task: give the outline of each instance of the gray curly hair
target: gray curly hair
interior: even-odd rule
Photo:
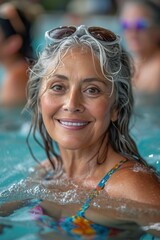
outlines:
[[[60,156],[58,155],[54,144],[54,140],[50,137],[44,125],[42,117],[39,108],[40,90],[42,78],[46,77],[50,74],[47,70],[51,69],[50,66],[55,70],[63,57],[72,47],[82,47],[82,49],[90,49],[93,55],[99,59],[101,70],[106,80],[112,81],[112,91],[114,88],[115,96],[115,101],[114,106],[118,111],[118,118],[115,122],[111,122],[109,129],[109,141],[114,150],[129,159],[134,159],[138,161],[143,161],[143,160],[138,152],[136,145],[129,133],[129,124],[133,109],[133,98],[131,84],[132,71],[131,62],[128,55],[121,47],[120,40],[118,36],[115,41],[111,42],[100,41],[88,34],[85,33],[80,37],[75,34],[62,39],[60,41],[45,45],[46,46],[40,55],[38,60],[34,66],[30,69],[28,85],[27,91],[28,99],[26,106],[26,108],[32,112],[32,121],[29,135],[32,133],[35,139],[44,149],[48,158],[55,169],[55,167],[52,160],[53,156],[60,160]],[[37,129],[38,130],[43,140],[43,145],[39,142],[36,136]]]

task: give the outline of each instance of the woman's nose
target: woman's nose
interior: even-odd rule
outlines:
[[[77,93],[79,92],[77,91],[71,90],[73,91],[68,92],[66,96],[65,102],[63,106],[63,110],[65,111],[74,112],[83,112],[84,110],[83,99],[82,101],[81,93]]]

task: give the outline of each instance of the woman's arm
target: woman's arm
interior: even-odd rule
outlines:
[[[105,208],[99,208],[91,207],[87,210],[85,215],[87,219],[89,219],[99,224],[112,227],[116,227],[124,229],[135,229],[141,228],[146,232],[147,232],[156,236],[160,236],[160,231],[159,227],[160,221],[160,209],[159,207],[128,200],[125,199],[117,200],[112,199],[112,204],[110,204]],[[106,201],[106,204],[108,204],[108,201]]]
[[[1,205],[0,206],[0,216],[3,217],[8,216],[13,213],[16,209],[18,209],[22,207],[26,204],[26,200],[24,201],[20,201],[8,202]]]
[[[136,231],[144,228],[144,231],[152,234],[156,236],[160,236],[160,231],[156,226],[160,221],[160,209],[159,207],[141,203],[125,199],[119,199],[107,197],[99,197],[94,201],[98,202],[99,207],[94,207],[92,202],[90,207],[85,211],[85,217],[93,222],[107,227]],[[57,220],[61,218],[61,217],[74,216],[76,215],[81,206],[80,204],[68,204],[64,205],[56,204],[50,201],[44,201],[40,203],[44,211],[44,213]]]

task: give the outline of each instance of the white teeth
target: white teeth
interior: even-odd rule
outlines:
[[[59,122],[63,125],[70,126],[82,126],[87,125],[87,122],[71,122],[61,121]]]

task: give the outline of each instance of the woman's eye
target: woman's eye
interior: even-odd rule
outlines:
[[[100,90],[99,89],[94,87],[91,87],[87,89],[86,88],[85,92],[90,95],[95,95],[100,93]]]
[[[54,91],[57,92],[61,92],[65,90],[64,86],[56,84],[57,85],[54,85],[50,88]]]

